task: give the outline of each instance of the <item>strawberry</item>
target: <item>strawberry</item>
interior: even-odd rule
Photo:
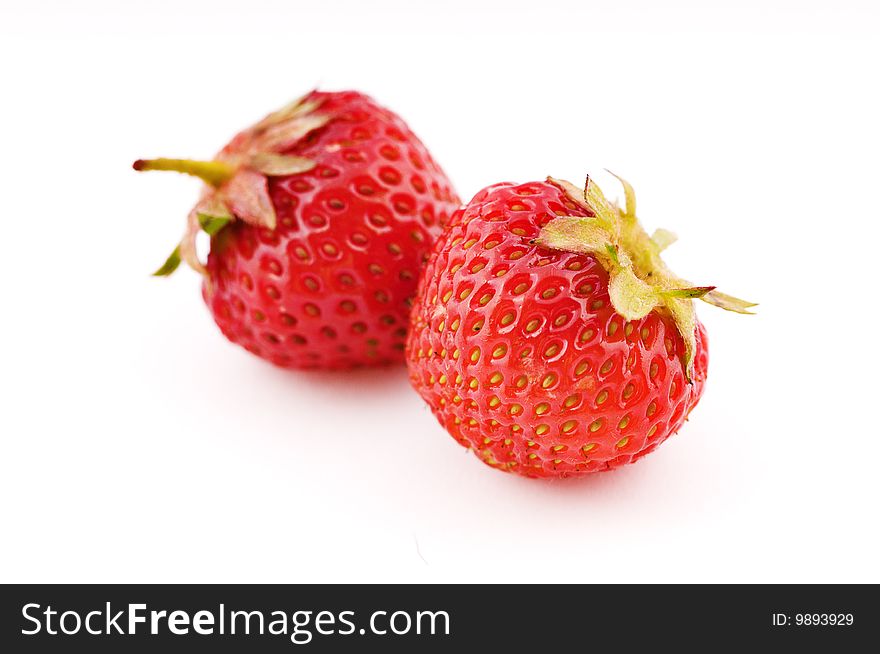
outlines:
[[[707,373],[708,352],[706,330],[695,318],[692,297],[744,314],[754,305],[714,291],[714,287],[697,287],[675,276],[664,264],[659,254],[675,237],[662,229],[649,238],[635,217],[635,193],[625,181],[626,209],[609,204],[591,179],[582,191],[570,183],[549,178],[547,182],[503,183],[485,188],[452,217],[449,227],[436,244],[416,296],[406,349],[412,384],[453,437],[491,467],[532,477],[564,477],[608,470],[641,458],[679,429],[701,397]]]
[[[161,159],[136,161],[135,170],[171,170],[197,176],[205,182],[201,198],[190,214],[184,238],[156,275],[169,275],[182,260],[204,275],[203,297],[226,338],[280,366],[295,368],[347,368],[402,360],[409,307],[423,261],[444,224],[459,202],[449,181],[423,145],[400,118],[366,96],[352,91],[329,93],[313,91],[236,135],[212,161]],[[210,251],[205,265],[197,257],[195,239],[200,229],[210,234]]]

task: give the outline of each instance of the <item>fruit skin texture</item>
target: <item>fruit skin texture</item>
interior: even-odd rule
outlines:
[[[315,112],[331,119],[280,153],[308,158],[316,165],[306,172],[268,178],[268,192],[278,220],[274,229],[235,219],[212,237],[202,294],[224,336],[253,353],[282,367],[335,369],[402,361],[409,307],[423,261],[444,224],[460,203],[448,179],[423,145],[400,118],[357,91],[331,93],[313,92],[303,100],[320,104]],[[232,140],[218,157],[229,157],[248,140],[242,133]]]
[[[686,346],[672,319],[657,309],[637,321],[626,322],[609,303],[608,274],[592,255],[553,250],[534,244],[542,227],[557,216],[590,216],[558,187],[545,181],[518,185],[503,183],[485,188],[453,216],[427,264],[413,309],[406,351],[411,383],[453,437],[491,467],[532,477],[567,477],[608,470],[641,458],[678,430],[702,396],[709,361],[705,328],[697,321],[693,383],[687,383],[682,358]]]

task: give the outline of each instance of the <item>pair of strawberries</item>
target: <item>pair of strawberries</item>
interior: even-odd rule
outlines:
[[[407,361],[412,384],[452,436],[490,466],[532,477],[562,477],[605,470],[637,460],[678,430],[702,395],[707,369],[707,334],[694,314],[693,297],[744,314],[753,305],[676,277],[664,264],[659,253],[675,239],[668,231],[646,234],[635,216],[635,194],[624,180],[625,208],[610,204],[590,179],[583,189],[561,180],[488,186],[462,208],[451,183],[424,146],[399,117],[358,92],[325,93],[313,91],[237,135],[212,161],[157,159],[136,161],[136,170],[172,170],[198,176],[207,184],[189,216],[185,236],[157,274],[170,275],[182,260],[204,275],[203,296],[226,338],[269,361],[288,368],[342,369]],[[195,245],[200,230],[211,235],[207,263],[200,262]]]

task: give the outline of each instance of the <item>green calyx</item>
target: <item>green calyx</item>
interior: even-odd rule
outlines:
[[[331,117],[317,112],[322,101],[310,99],[312,94],[307,94],[266,117],[237,136],[235,150],[227,148],[211,161],[161,158],[136,160],[132,167],[138,171],[172,171],[197,177],[205,183],[201,198],[189,214],[186,230],[182,239],[160,268],[154,272],[154,276],[169,276],[184,262],[203,275],[206,271],[196,252],[196,235],[202,230],[212,237],[233,220],[239,220],[255,226],[271,229],[276,227],[277,218],[268,188],[268,178],[301,174],[314,168],[317,163],[307,158],[286,153],[309,133],[326,125]]]
[[[675,275],[662,260],[660,253],[677,239],[671,231],[658,229],[650,237],[637,220],[634,188],[628,182],[618,177],[624,189],[625,209],[608,202],[598,185],[588,178],[583,190],[568,182],[548,177],[549,182],[561,189],[577,206],[587,211],[591,216],[561,216],[549,221],[534,242],[547,248],[593,255],[609,274],[609,294],[612,305],[626,320],[637,320],[656,310],[667,313],[673,320],[685,343],[684,366],[688,382],[692,383],[696,342],[696,317],[692,299],[698,299],[730,311],[746,314],[753,313],[747,309],[757,305],[716,291],[714,286],[697,286]]]
[[[212,216],[204,214],[197,214],[198,221],[200,229],[205,232],[208,236],[214,236],[233,219],[232,216]],[[179,266],[182,260],[181,245],[177,245],[160,268],[155,271],[152,275],[161,277],[168,276],[175,272]]]

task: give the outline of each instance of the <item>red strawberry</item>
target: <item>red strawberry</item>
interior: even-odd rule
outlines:
[[[412,384],[453,437],[492,467],[533,477],[562,477],[607,470],[639,459],[679,429],[703,393],[708,357],[705,328],[696,320],[691,298],[699,297],[712,304],[743,313],[753,305],[716,292],[712,287],[696,287],[674,276],[663,263],[658,253],[675,238],[661,229],[649,238],[635,218],[635,195],[626,182],[626,210],[609,205],[592,180],[581,190],[566,182],[552,180],[517,185],[505,183],[486,188],[452,218],[450,226],[438,240],[415,299],[406,351]]]
[[[172,273],[182,259],[204,275],[203,296],[223,333],[232,341],[277,365],[294,368],[344,368],[402,360],[409,307],[423,260],[448,217],[459,203],[451,184],[425,148],[399,117],[358,92],[325,93],[314,91],[238,134],[211,162],[160,159],[135,162],[136,170],[172,170],[195,175],[207,182],[202,197],[190,214],[184,239],[157,275]],[[211,235],[211,247],[206,266],[198,262],[194,239],[201,228]]]

